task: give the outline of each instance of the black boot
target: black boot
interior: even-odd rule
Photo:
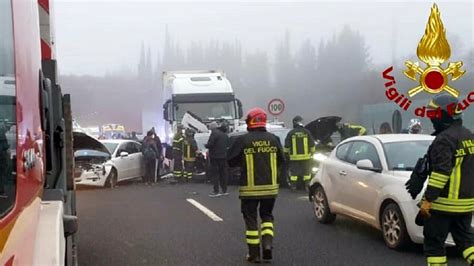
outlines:
[[[251,263],[259,263],[261,262],[260,255],[260,245],[252,245],[248,244],[249,252],[246,258],[247,261]]]
[[[263,252],[262,250],[263,256],[264,257],[262,257],[264,261],[271,261],[272,259],[272,251],[273,247],[272,243],[273,237],[269,235],[266,235],[262,236],[262,244]]]

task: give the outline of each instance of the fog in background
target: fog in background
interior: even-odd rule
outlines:
[[[416,56],[416,47],[424,32],[432,1],[390,2],[291,2],[223,2],[103,1],[58,1],[55,6],[57,55],[63,90],[72,94],[74,114],[78,122],[86,127],[106,123],[123,123],[130,130],[142,131],[141,118],[142,108],[154,108],[160,112],[162,103],[160,73],[167,70],[220,69],[225,71],[245,109],[255,106],[265,107],[271,98],[282,98],[286,104],[286,111],[280,119],[287,121],[296,114],[301,114],[308,120],[327,115],[340,115],[347,121],[360,122],[361,105],[386,102],[381,72],[394,64],[399,89],[404,92],[417,84],[403,77],[404,60],[419,60]],[[450,61],[463,60],[468,73],[452,85],[465,92],[474,89],[473,42],[473,2],[437,1],[452,50]]]

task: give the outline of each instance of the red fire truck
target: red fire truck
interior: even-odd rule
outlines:
[[[50,17],[52,3],[47,0],[0,0],[0,31],[2,35],[0,39],[0,265],[76,265],[77,261],[74,237],[77,230],[77,219],[75,205],[75,194],[73,177],[74,163],[74,148],[81,145],[80,140],[73,142],[71,111],[69,95],[63,95],[57,81],[56,61],[54,57],[54,34]]]

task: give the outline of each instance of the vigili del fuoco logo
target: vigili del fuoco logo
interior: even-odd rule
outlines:
[[[420,66],[420,62],[405,61],[406,69],[404,72],[405,77],[417,82],[418,86],[409,89],[406,96],[400,92],[395,86],[396,82],[394,77],[389,74],[393,71],[393,66],[386,69],[382,75],[385,80],[386,97],[406,111],[410,108],[412,102],[411,98],[416,95],[423,92],[431,94],[448,93],[457,98],[461,93],[455,88],[451,87],[447,82],[457,80],[463,76],[466,71],[462,69],[463,61],[451,62],[447,62],[451,55],[451,50],[437,5],[435,3],[431,9],[431,13],[426,26],[425,32],[418,45],[417,50],[417,57],[427,66]],[[433,118],[441,115],[441,110],[426,110],[425,106],[415,108],[414,112],[415,116]],[[466,98],[459,102],[458,106],[453,106],[449,109],[453,112],[457,109],[466,110],[474,101],[474,92],[470,92]]]

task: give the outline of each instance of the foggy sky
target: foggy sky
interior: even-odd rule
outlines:
[[[248,2],[217,1],[212,2],[152,1],[77,1],[55,0],[57,55],[61,74],[81,74],[102,75],[108,71],[115,71],[124,67],[132,70],[136,70],[142,41],[151,48],[155,63],[158,50],[162,54],[166,25],[173,39],[178,40],[183,48],[187,48],[191,41],[201,41],[205,43],[211,40],[240,40],[245,52],[257,50],[273,52],[278,41],[282,39],[286,30],[291,32],[292,47],[296,49],[304,39],[309,38],[316,47],[321,40],[328,40],[345,25],[359,31],[365,38],[373,64],[389,64],[393,57],[401,57],[416,53],[416,47],[423,34],[433,1],[388,2],[362,1],[340,2],[329,1],[295,2],[270,1]],[[448,34],[448,41],[455,39],[458,49],[452,51],[452,59],[472,48],[474,43],[473,24],[474,4],[470,1],[457,2],[437,1],[442,19]]]

